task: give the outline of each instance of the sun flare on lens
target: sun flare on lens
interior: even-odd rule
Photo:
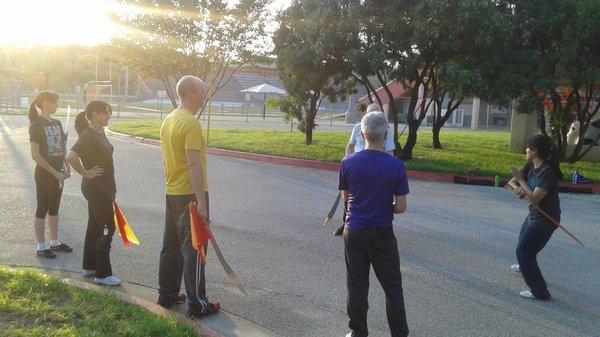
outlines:
[[[0,47],[13,46],[52,45],[94,45],[108,43],[112,37],[120,33],[127,32],[129,28],[117,25],[109,16],[116,13],[133,15],[146,14],[171,15],[173,12],[163,9],[159,9],[146,5],[125,5],[115,0],[0,0]],[[278,11],[287,8],[292,0],[272,0],[268,9]],[[240,0],[226,0],[232,6]],[[183,12],[182,15],[195,15],[195,13]]]
[[[0,45],[60,45],[67,44],[94,45],[108,42],[117,29],[109,17],[109,11],[116,5],[113,1],[105,0],[1,0],[0,5]]]

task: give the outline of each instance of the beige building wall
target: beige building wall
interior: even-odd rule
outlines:
[[[527,145],[529,138],[535,134],[537,130],[536,124],[537,120],[537,116],[535,113],[525,114],[514,112],[516,113],[512,113],[511,120],[511,128],[509,144],[509,150],[512,152],[523,153]]]

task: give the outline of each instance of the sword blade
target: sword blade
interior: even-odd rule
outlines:
[[[220,249],[214,236],[211,231],[211,237],[210,241],[217,255],[219,261],[229,278],[232,284],[238,288],[245,296],[247,293],[244,285],[236,274],[227,262]],[[210,227],[209,230],[210,233]]]
[[[341,192],[338,192],[338,194],[331,209],[330,210],[323,223],[323,226],[327,225],[331,220],[335,214],[335,213],[340,202],[341,196]]]
[[[68,136],[69,131],[70,117],[71,107],[69,104],[67,107],[67,113],[65,127],[66,135]]]

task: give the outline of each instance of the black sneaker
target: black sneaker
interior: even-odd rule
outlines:
[[[193,319],[194,319],[218,313],[220,310],[220,305],[218,302],[212,303],[208,302],[208,306],[203,306],[192,304],[188,304],[188,308],[187,317]]]
[[[336,236],[341,236],[343,235],[343,231],[345,226],[343,225],[341,226],[333,232],[333,235]]]
[[[50,250],[53,252],[72,252],[73,250],[71,247],[63,243],[59,244],[61,245],[55,246],[50,246]]]
[[[56,254],[55,254],[48,249],[47,249],[40,251],[38,249],[37,253],[37,256],[46,258],[51,259],[56,257]]]

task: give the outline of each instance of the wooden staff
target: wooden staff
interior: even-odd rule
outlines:
[[[535,208],[550,221],[559,228],[561,229],[578,243],[582,246],[584,246],[584,244],[565,228],[562,226],[553,218],[539,207],[526,195],[525,194],[525,198],[529,203],[531,205]],[[508,189],[514,193],[514,192],[517,187],[517,186],[510,182],[510,181],[504,186]],[[511,172],[512,174],[512,170],[511,168]],[[514,173],[513,176],[514,178]]]

